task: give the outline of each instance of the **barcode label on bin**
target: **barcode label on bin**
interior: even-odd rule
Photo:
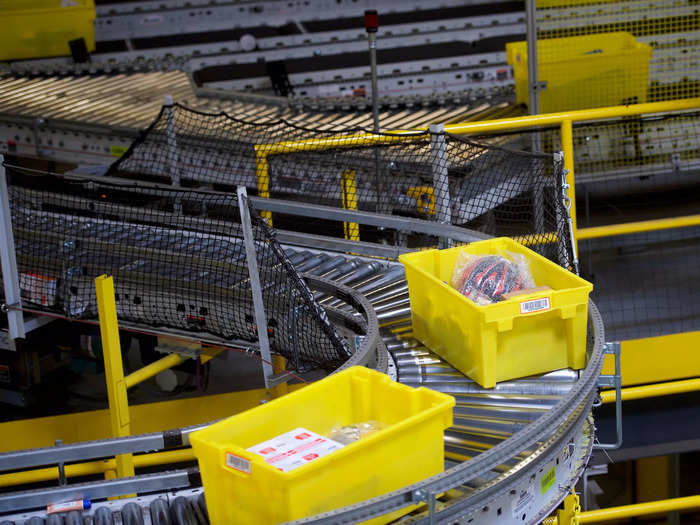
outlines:
[[[522,314],[536,312],[550,309],[550,299],[548,297],[526,301],[520,302],[520,310]]]
[[[250,461],[246,459],[236,455],[230,453],[226,453],[226,465],[231,468],[249,474],[251,473],[251,465]]]

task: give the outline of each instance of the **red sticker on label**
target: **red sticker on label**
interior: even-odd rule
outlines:
[[[311,453],[304,456],[303,457],[306,461],[310,461],[319,457],[318,454],[315,453]]]
[[[311,438],[310,434],[306,433],[302,433],[295,436],[295,439],[300,440],[308,439],[310,436]]]

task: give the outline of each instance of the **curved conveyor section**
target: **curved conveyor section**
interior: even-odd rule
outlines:
[[[431,523],[429,511],[432,506],[434,523],[531,523],[539,521],[556,507],[579,476],[590,454],[593,440],[591,409],[597,390],[597,379],[602,365],[604,333],[601,318],[594,304],[589,307],[588,366],[582,371],[562,370],[541,376],[503,382],[492,389],[485,389],[467,378],[425,347],[412,336],[408,291],[402,265],[357,257],[295,249],[290,254],[334,322],[364,336],[353,357],[345,366],[364,364],[395,372],[398,381],[408,385],[429,387],[455,396],[454,425],[445,434],[446,469],[444,473],[402,490],[349,507],[302,520],[297,523],[351,523],[383,514],[412,503],[424,504],[404,519],[406,523]],[[205,502],[200,488],[133,499],[96,503],[91,511],[83,513],[97,523],[140,523],[139,518],[155,524],[208,524]],[[22,524],[38,517],[38,512],[1,518],[0,523]]]

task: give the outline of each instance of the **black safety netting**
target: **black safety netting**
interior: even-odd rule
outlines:
[[[108,183],[104,181],[68,178],[52,174],[37,175],[20,168],[7,166],[10,183],[8,189],[23,306],[61,314],[73,319],[96,319],[97,313],[94,279],[103,273],[114,277],[117,312],[120,322],[171,328],[199,334],[208,333],[235,344],[257,341],[257,331],[237,197],[232,194]],[[349,351],[304,281],[294,267],[295,253],[286,254],[272,231],[251,208],[252,228],[271,350],[287,357],[289,369],[304,371],[319,367],[333,369],[349,358]]]
[[[254,195],[384,214],[409,216],[461,226],[493,235],[511,236],[566,267],[571,267],[573,262],[567,211],[563,203],[562,161],[558,155],[535,153],[474,141],[461,136],[423,131],[400,134],[377,134],[355,129],[306,129],[278,120],[253,123],[222,114],[205,114],[177,105],[164,107],[157,119],[109,169],[108,175],[161,181],[189,187],[203,184],[231,192],[235,185],[245,185]],[[342,236],[355,240],[367,239],[359,225],[348,221],[345,225],[317,220],[311,226],[311,232]],[[309,228],[309,223],[275,213],[271,215],[274,224],[288,229]],[[428,245],[435,240],[420,239],[411,246]]]
[[[245,185],[252,191],[257,187],[256,147],[285,141],[333,136],[341,132],[352,133],[352,129],[335,127],[331,125],[313,129],[305,128],[275,117],[247,120],[234,117],[224,113],[204,113],[175,104],[163,107],[151,125],[135,140],[125,154],[110,166],[107,175],[131,178],[150,177],[156,181],[180,184],[188,186],[199,184],[227,186]]]
[[[560,155],[533,153],[476,142],[464,137],[441,133],[422,133],[403,137],[399,140],[389,135],[375,135],[370,139],[381,144],[368,146],[363,138],[345,140],[343,146],[272,155],[268,157],[269,189],[272,197],[287,198],[294,195],[308,202],[387,214],[409,216],[460,226],[496,236],[510,236],[566,267],[572,264],[571,241],[567,210],[564,204],[563,183],[563,164]],[[358,228],[346,224],[345,236],[361,236]]]

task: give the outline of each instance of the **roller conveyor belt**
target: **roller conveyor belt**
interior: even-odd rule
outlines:
[[[46,119],[45,125],[55,121],[66,121],[97,126],[101,125],[136,131],[146,128],[158,114],[166,95],[171,95],[174,100],[194,109],[206,112],[225,112],[241,120],[254,119],[256,123],[262,124],[283,119],[299,126],[322,130],[342,130],[355,127],[372,128],[372,118],[369,105],[359,109],[346,100],[346,110],[335,109],[326,113],[300,110],[293,101],[272,97],[246,98],[243,94],[218,97],[198,96],[198,92],[192,85],[186,73],[175,71],[127,74],[110,76],[33,78],[29,77],[0,76],[0,114],[4,117],[11,115]],[[415,108],[409,113],[387,107],[380,115],[380,123],[387,129],[399,129],[409,127],[422,127],[439,122],[446,123],[480,119],[487,112],[512,113],[512,105],[487,102],[475,104],[464,98],[459,104],[446,100],[439,111],[422,111]],[[324,109],[321,102],[317,109]]]
[[[395,364],[397,380],[405,384],[432,388],[454,395],[457,401],[454,411],[454,425],[445,432],[445,459],[448,473],[488,451],[496,450],[521,437],[527,429],[556,408],[574,389],[582,375],[573,370],[561,370],[540,376],[499,383],[494,389],[485,389],[464,376],[427,349],[411,335],[410,306],[402,267],[394,263],[378,262],[363,258],[287,247],[288,254],[305,273],[328,277],[337,282],[343,282],[363,294],[377,310],[382,338]],[[65,521],[43,521],[39,512],[8,515],[2,525],[65,523],[143,523],[208,524],[201,489],[195,488],[128,500],[95,502],[92,510],[65,516]],[[484,494],[491,494],[491,498],[512,500],[513,483],[527,483],[526,466],[550,451],[552,442],[560,438],[561,426],[553,425],[541,428],[536,437],[471,478],[450,494],[469,517],[470,501],[480,501]],[[573,405],[561,425],[575,417],[579,418],[578,429],[568,440],[563,452],[557,447],[557,469],[562,468],[558,459],[568,461],[575,456],[575,464],[571,464],[571,485],[590,454],[591,428],[587,418],[591,403],[584,403],[577,411]],[[562,498],[558,496],[545,502],[537,498],[521,509],[527,517],[517,522],[529,522],[541,516]],[[321,304],[354,313],[353,307],[330,295],[317,294]],[[0,495],[0,513],[4,510],[2,493]],[[420,512],[415,511],[415,520],[422,520]],[[589,366],[600,366],[595,360]],[[451,517],[451,523],[461,523]],[[486,518],[482,511],[477,517]],[[446,500],[439,505],[450,505]]]

